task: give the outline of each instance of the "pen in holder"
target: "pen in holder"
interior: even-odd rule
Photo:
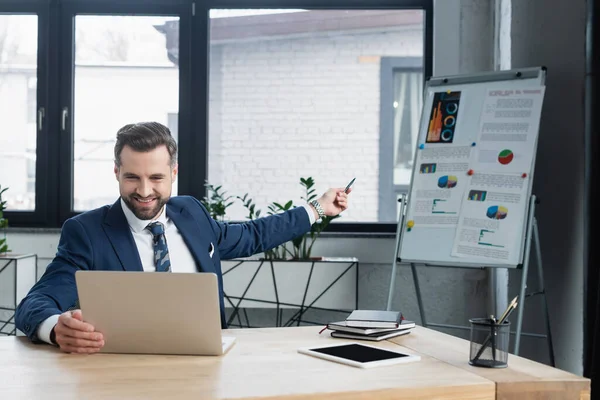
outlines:
[[[507,367],[507,363],[510,335],[510,322],[506,321],[500,322],[494,319],[486,318],[477,318],[469,320],[471,324],[470,347],[470,359],[469,364],[475,366],[491,368],[503,368]]]

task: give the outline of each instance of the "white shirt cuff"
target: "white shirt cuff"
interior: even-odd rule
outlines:
[[[311,227],[314,224],[316,220],[314,215],[314,211],[312,207],[308,204],[303,204],[302,207],[304,207],[308,215]]]
[[[49,317],[40,324],[37,331],[37,335],[39,339],[50,344],[54,344],[50,340],[50,334],[52,330],[57,323],[60,315],[56,314]]]

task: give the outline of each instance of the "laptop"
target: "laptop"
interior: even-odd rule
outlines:
[[[81,310],[85,321],[90,323],[104,335],[105,344],[100,352],[107,353],[191,355],[223,355],[229,350],[235,341],[234,337],[222,337],[217,276],[213,273],[165,273],[114,271],[77,271],[75,275]]]

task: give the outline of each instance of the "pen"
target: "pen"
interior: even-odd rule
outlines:
[[[353,178],[350,182],[346,187],[344,191],[344,193],[348,193],[349,190],[353,184],[356,178]]]
[[[499,323],[500,323],[504,322],[516,307],[518,303],[517,302],[518,296],[516,296],[511,302],[508,306],[507,308],[502,315],[499,321]]]
[[[500,319],[496,321],[492,319],[492,323],[495,325],[502,325],[516,308],[518,304],[518,296],[516,296],[510,303],[507,308],[503,313]],[[496,341],[494,336],[493,338],[491,333],[486,339],[482,345],[478,352],[472,361],[477,361],[481,356],[485,349],[491,342],[492,348],[492,352],[494,360],[495,360],[496,345]],[[495,336],[497,335],[497,330],[493,330]]]

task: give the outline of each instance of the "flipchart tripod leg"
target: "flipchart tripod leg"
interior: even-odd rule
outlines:
[[[400,211],[398,217],[398,225],[396,228],[396,244],[394,253],[394,257],[392,260],[392,276],[390,276],[390,286],[388,292],[388,301],[387,305],[385,309],[389,311],[392,309],[392,301],[394,297],[394,290],[396,287],[396,268],[398,264],[398,253],[400,250],[400,236],[402,232],[402,213],[404,206],[404,195],[397,201],[401,202],[400,207]]]
[[[536,196],[532,195],[530,200],[530,204],[528,218],[526,234],[525,252],[523,262],[521,285],[518,300],[519,304],[517,308],[517,322],[515,338],[514,352],[515,356],[519,354],[520,341],[522,328],[523,313],[525,306],[525,302],[528,272],[531,249],[532,235]]]
[[[553,348],[553,343],[551,331],[550,320],[547,301],[542,264],[541,249],[539,233],[538,227],[536,218],[533,222],[533,231],[536,254],[536,260],[538,275],[539,286],[540,290],[539,292],[542,296],[542,305],[545,318],[546,332],[546,336],[550,360],[551,365],[555,368],[555,360]]]
[[[406,196],[402,194],[398,201],[400,204],[398,222],[396,234],[395,251],[393,257],[391,275],[390,280],[390,284],[388,292],[388,298],[387,303],[386,310],[390,311],[391,310],[395,286],[397,268],[397,264],[400,247],[401,234],[402,230],[403,222],[403,218],[405,203]]]
[[[422,324],[423,327],[427,327],[427,325],[424,308],[423,306],[420,288],[418,277],[416,269],[416,265],[415,263],[411,263],[411,267],[413,278],[419,310]]]

